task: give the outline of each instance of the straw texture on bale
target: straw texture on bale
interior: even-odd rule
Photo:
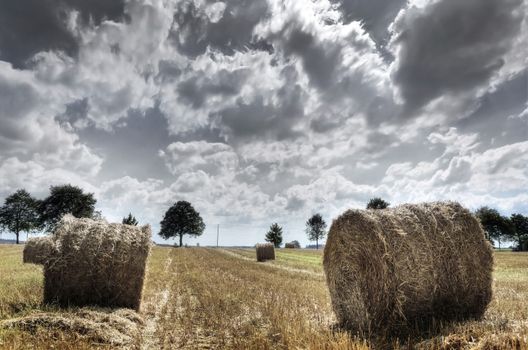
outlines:
[[[144,323],[140,316],[134,311],[126,309],[119,309],[112,311],[81,309],[75,312],[55,313],[48,313],[40,312],[22,317],[0,321],[0,329],[17,329],[31,333],[36,333],[39,329],[43,329],[47,332],[56,330],[73,334],[77,337],[90,341],[97,344],[105,344],[122,349],[129,349],[137,348],[140,340],[140,330]]]
[[[256,257],[258,262],[260,262],[268,260],[275,260],[275,249],[273,244],[269,243],[265,243],[263,244],[257,244],[256,247]]]
[[[56,303],[62,306],[77,306],[96,305],[106,307],[119,307],[139,310],[147,262],[151,245],[151,230],[149,226],[140,227],[96,221],[89,219],[78,219],[67,214],[61,221],[49,238],[53,242],[54,254],[49,255],[44,264],[44,303]]]
[[[56,253],[56,249],[54,243],[50,237],[41,237],[37,238],[32,238],[27,241],[24,247],[23,254],[23,262],[26,263],[40,264],[43,265],[48,259]]]
[[[340,324],[345,327],[362,334],[387,335],[430,326],[436,321],[460,320],[481,317],[490,303],[492,292],[492,251],[476,218],[459,204],[451,202],[437,203],[401,206],[382,210],[349,210],[334,221],[330,229],[324,253],[323,263],[334,311]]]

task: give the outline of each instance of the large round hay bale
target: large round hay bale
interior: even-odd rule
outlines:
[[[23,254],[23,262],[26,263],[40,264],[43,265],[47,261],[49,257],[55,254],[56,250],[54,243],[50,237],[39,237],[37,238],[32,238],[27,241],[24,247]]]
[[[403,205],[395,208],[380,210],[349,210],[334,221],[330,229],[325,249],[323,262],[334,311],[341,325],[362,334],[386,335],[424,327],[430,327],[434,320],[457,320],[481,317],[486,309],[492,294],[492,270],[493,260],[491,247],[485,238],[480,224],[472,214],[457,203],[428,203],[416,205]]]
[[[257,244],[256,247],[256,257],[258,262],[262,262],[268,260],[275,260],[275,249],[273,244],[269,243],[265,243],[263,244]]]
[[[139,310],[147,260],[150,251],[151,241],[151,231],[150,226],[139,227],[120,224],[109,224],[103,221],[96,221],[89,219],[78,219],[71,216],[65,216],[54,231],[51,237],[56,247],[56,253],[48,258],[44,265],[44,300],[48,303],[57,303],[63,306],[74,305],[78,306],[95,305],[106,307],[124,307]]]

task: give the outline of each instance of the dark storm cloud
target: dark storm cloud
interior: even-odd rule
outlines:
[[[204,8],[198,8],[193,1],[183,1],[178,6],[174,18],[175,25],[170,36],[180,51],[190,57],[195,57],[204,53],[208,47],[217,50],[227,55],[231,55],[238,51],[249,49],[272,50],[269,44],[261,40],[254,40],[253,30],[258,23],[268,15],[268,6],[266,1],[240,0],[229,0],[224,3],[225,7],[220,18],[211,18]],[[215,1],[208,1],[206,6],[212,6]]]
[[[455,126],[463,132],[477,132],[483,141],[495,147],[522,141],[528,140],[528,116],[522,117],[518,117],[528,106],[528,70],[524,70],[509,80],[498,86],[495,91],[488,93],[481,97],[478,103],[478,108],[467,117],[459,121]]]
[[[87,24],[92,21],[98,25],[103,19],[120,20],[124,18],[124,1],[120,0],[15,0],[0,1],[0,59],[11,63],[17,68],[22,68],[33,55],[41,51],[60,50],[71,56],[75,56],[78,50],[78,44],[75,37],[69,30],[66,23],[69,13],[73,10],[78,11],[82,24]]]
[[[333,3],[338,3],[343,14],[346,22],[355,21],[361,21],[364,27],[378,44],[385,44],[389,37],[388,26],[394,19],[401,8],[406,4],[406,0],[332,0]]]
[[[186,103],[191,105],[195,108],[201,108],[209,95],[231,96],[235,95],[240,91],[243,82],[248,73],[248,69],[239,69],[231,72],[224,69],[217,71],[214,77],[202,76],[198,73],[179,84],[177,89],[181,100]]]
[[[158,108],[152,108],[143,113],[136,111],[129,111],[126,124],[114,129],[111,133],[92,127],[79,130],[78,134],[86,144],[93,149],[104,152],[106,166],[101,170],[100,178],[108,180],[127,175],[133,176],[138,179],[143,180],[153,177],[160,179],[171,177],[157,152],[168,144],[177,140],[169,135],[167,128],[167,121]]]
[[[490,0],[442,0],[423,9],[409,8],[403,16],[399,17],[395,24],[395,35],[393,43],[397,49],[397,62],[393,75],[394,82],[399,86],[401,95],[409,109],[413,110],[444,94],[467,91],[479,85],[487,83],[492,75],[504,65],[503,55],[510,49],[513,37],[519,32],[522,18],[517,11],[522,4],[522,0],[506,0],[502,1]]]
[[[339,46],[331,45],[327,45],[317,42],[313,34],[304,31],[298,28],[294,28],[291,30],[286,29],[281,35],[287,36],[288,38],[284,46],[286,55],[296,54],[301,57],[303,63],[303,67],[310,78],[310,81],[316,86],[322,89],[328,88],[335,80],[334,72],[341,60],[341,51]]]
[[[304,93],[302,89],[298,84],[291,86],[285,86],[278,90],[277,95],[277,104],[266,102],[262,96],[258,95],[251,101],[248,102],[238,99],[235,106],[226,108],[218,112],[220,119],[220,125],[224,127],[228,138],[238,139],[261,138],[279,139],[280,140],[290,138],[298,135],[292,128],[297,121],[304,116],[303,98]]]

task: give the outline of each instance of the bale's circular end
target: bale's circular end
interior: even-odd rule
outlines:
[[[275,260],[275,248],[273,244],[269,243],[266,243],[262,244],[256,244],[256,258],[258,262],[262,262],[268,260]]]
[[[478,220],[468,211],[456,202],[405,205],[385,210],[349,210],[335,220],[331,226],[324,252],[323,262],[333,307],[339,322],[345,327],[364,334],[385,334],[429,326],[433,320],[457,320],[482,317],[491,299],[492,271],[492,250],[484,235]]]
[[[57,250],[53,241],[50,237],[41,237],[37,238],[32,238],[27,241],[24,247],[23,254],[23,262],[28,263],[44,265],[49,259],[51,257],[55,254]]]

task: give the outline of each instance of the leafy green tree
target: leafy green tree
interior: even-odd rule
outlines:
[[[183,235],[200,236],[203,232],[205,228],[205,225],[200,215],[188,201],[179,201],[169,208],[165,214],[163,219],[160,224],[162,226],[159,234],[162,238],[167,239],[179,236],[179,246],[182,247],[183,239]]]
[[[512,225],[513,229],[512,235],[512,239],[514,239],[518,245],[517,249],[520,250],[526,249],[526,247],[528,240],[528,217],[521,214],[511,214],[510,221]]]
[[[41,224],[45,227],[47,231],[52,231],[65,214],[70,214],[78,218],[92,218],[94,215],[96,200],[92,193],[84,193],[82,189],[68,184],[69,185],[55,186],[50,186],[50,195],[41,202],[40,211]]]
[[[499,248],[499,250],[501,246],[501,242],[508,240],[511,236],[513,232],[512,225],[508,218],[503,216],[495,209],[485,206],[478,209],[475,214],[480,221],[488,239],[493,243],[493,241],[497,241]]]
[[[282,243],[283,239],[282,234],[282,228],[276,223],[275,223],[271,225],[269,230],[266,234],[265,239],[268,242],[273,243],[276,248],[279,248]]]
[[[316,241],[316,249],[318,249],[318,242],[325,237],[326,233],[326,223],[320,214],[316,213],[306,223],[306,232],[310,241]]]
[[[381,198],[377,197],[370,199],[366,207],[368,209],[386,209],[390,204]]]
[[[38,213],[39,201],[33,198],[28,192],[23,189],[20,189],[6,198],[4,204],[0,209],[0,225],[3,229],[14,233],[16,237],[16,244],[19,244],[20,239],[19,238],[21,232],[25,232],[27,233],[39,229],[39,217]]]
[[[130,212],[128,216],[123,218],[122,223],[125,224],[135,226],[139,225],[137,220]]]

